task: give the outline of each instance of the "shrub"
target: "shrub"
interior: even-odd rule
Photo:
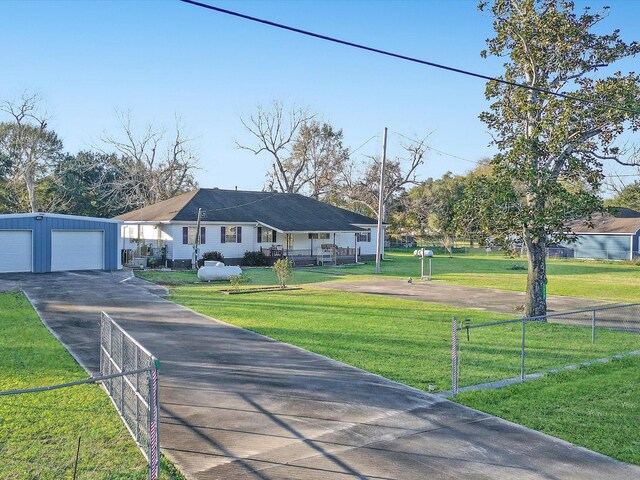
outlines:
[[[279,282],[281,288],[285,288],[287,279],[290,277],[292,270],[292,263],[287,259],[278,259],[273,265],[272,269],[278,278]]]
[[[506,268],[509,270],[527,270],[527,267],[523,265],[519,264],[513,264],[509,266]]]
[[[209,251],[211,252],[206,252],[202,254],[202,259],[206,261],[224,261],[224,255],[221,253],[217,251]]]
[[[250,266],[268,266],[269,262],[268,258],[266,256],[263,252],[247,251],[244,254],[241,265]]]
[[[238,289],[242,284],[246,284],[251,282],[251,278],[246,275],[244,273],[242,274],[229,277],[229,280],[231,284],[234,289]]]

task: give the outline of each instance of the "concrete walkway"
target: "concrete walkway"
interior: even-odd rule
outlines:
[[[14,281],[24,289],[42,318],[92,373],[98,368],[98,336],[99,310],[106,311],[161,360],[161,449],[191,479],[312,479],[333,480],[352,478],[389,479],[564,479],[595,480],[640,478],[640,469],[530,430],[302,350],[205,317],[160,298],[121,273],[88,272],[29,275],[0,275],[0,283]]]
[[[490,311],[500,313],[511,314],[515,317],[521,316],[523,306],[525,302],[525,294],[521,292],[475,287],[461,286],[442,283],[435,281],[427,281],[415,280],[410,285],[407,280],[383,278],[377,280],[355,281],[339,281],[313,284],[317,287],[362,293],[374,294],[447,305],[455,307]],[[556,296],[549,295],[547,299],[548,313],[565,312],[586,309],[596,306],[607,305],[611,302],[576,297]]]

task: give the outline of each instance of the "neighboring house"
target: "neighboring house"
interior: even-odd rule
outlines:
[[[120,256],[121,248],[120,221],[107,219],[48,213],[20,213],[0,215],[0,272],[34,272],[39,273],[56,271],[79,270],[116,270],[121,268]]]
[[[124,248],[131,263],[137,263],[136,259],[152,255],[155,261],[173,268],[187,268],[192,265],[198,210],[202,209],[204,214],[201,220],[199,258],[204,252],[217,251],[223,254],[226,264],[239,264],[245,252],[263,252],[273,260],[286,256],[298,264],[334,262],[341,263],[375,259],[377,220],[297,194],[213,189],[202,188],[117,217],[124,222],[123,228]]]
[[[574,258],[632,260],[638,257],[640,229],[640,212],[625,208],[617,208],[615,215],[605,214],[594,215],[591,227],[583,220],[576,221],[568,224],[572,231],[577,237],[577,241],[573,243],[563,243],[560,247],[572,252]]]

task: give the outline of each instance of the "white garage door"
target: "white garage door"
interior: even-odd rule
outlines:
[[[31,231],[17,230],[0,231],[0,272],[32,272],[32,235]]]
[[[104,250],[103,231],[52,231],[52,244],[51,271],[82,270],[103,269]]]

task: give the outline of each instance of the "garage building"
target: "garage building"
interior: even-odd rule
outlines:
[[[590,222],[579,220],[569,224],[570,229],[576,236],[576,243],[565,243],[560,246],[573,254],[574,258],[621,260],[634,260],[640,256],[640,212],[628,208],[616,207],[611,214],[595,214]]]
[[[47,213],[0,214],[0,272],[34,272],[38,273],[57,271],[86,270],[116,270],[121,268],[120,253],[120,221],[107,219]]]

